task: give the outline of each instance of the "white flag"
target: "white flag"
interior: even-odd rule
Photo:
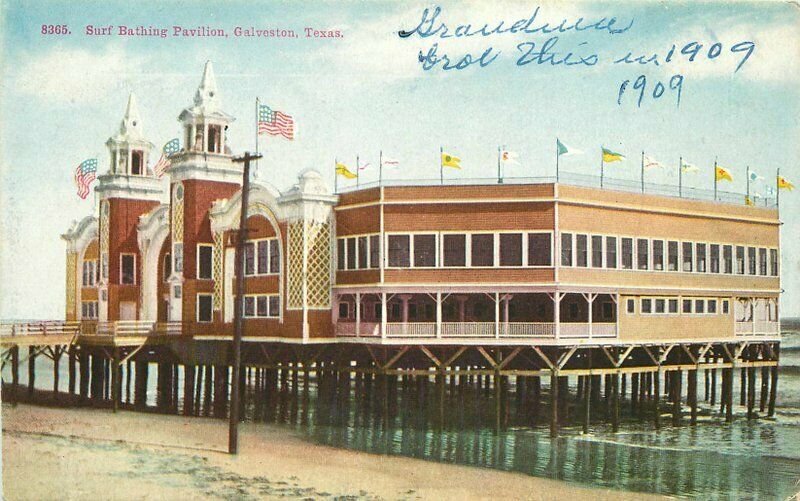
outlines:
[[[382,160],[382,164],[386,166],[389,166],[394,167],[399,165],[399,160],[387,157],[383,157]]]
[[[518,157],[520,156],[517,153],[506,150],[501,151],[501,159],[504,163],[513,164],[519,165]]]
[[[685,173],[696,173],[700,170],[697,166],[684,161],[682,161],[681,168],[681,170]]]
[[[653,158],[646,155],[644,155],[644,159],[643,160],[644,166],[646,169],[653,168],[657,168],[662,169],[666,167],[660,162]]]

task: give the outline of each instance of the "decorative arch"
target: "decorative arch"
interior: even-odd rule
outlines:
[[[61,237],[67,242],[67,296],[66,300],[68,309],[72,311],[76,319],[81,319],[81,294],[84,256],[91,243],[98,240],[99,226],[97,217],[92,216],[86,216],[79,222],[75,222],[70,230]]]
[[[169,205],[162,204],[140,217],[140,221],[137,228],[137,239],[142,260],[142,283],[140,289],[140,301],[141,309],[138,317],[143,320],[157,321],[158,315],[158,279],[159,259],[163,245],[170,233],[169,214]]]

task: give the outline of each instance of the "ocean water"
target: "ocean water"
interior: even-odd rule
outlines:
[[[628,399],[623,400],[621,430],[614,434],[604,418],[602,405],[593,410],[594,419],[588,435],[581,432],[581,411],[575,401],[557,439],[549,438],[547,399],[547,380],[543,380],[541,415],[535,418],[530,405],[517,400],[513,383],[510,389],[504,427],[497,430],[494,391],[469,387],[453,389],[448,385],[442,402],[433,384],[398,386],[387,403],[379,395],[377,381],[369,389],[353,380],[333,391],[330,382],[318,382],[313,376],[306,385],[301,377],[295,387],[291,383],[268,395],[249,387],[245,413],[246,420],[280,427],[307,440],[336,447],[517,472],[528,475],[550,478],[592,487],[654,493],[683,498],[710,499],[786,499],[800,492],[800,333],[785,333],[782,341],[777,404],[774,419],[761,412],[758,419],[748,422],[739,403],[739,373],[735,374],[734,399],[734,422],[726,425],[718,407],[700,401],[698,426],[689,426],[687,406],[681,426],[673,426],[664,405],[661,430],[655,430],[649,412],[643,421],[630,415]],[[52,390],[52,362],[44,360],[37,363],[36,389]],[[150,369],[148,404],[155,407],[156,365]],[[67,391],[66,359],[62,358],[60,390]],[[698,379],[698,396],[702,400],[704,388],[702,373]],[[20,369],[20,384],[27,385],[27,370]],[[9,367],[3,367],[3,381],[10,381]],[[574,401],[574,377],[570,391]]]

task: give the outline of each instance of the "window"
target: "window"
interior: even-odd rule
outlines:
[[[682,302],[682,312],[686,314],[691,314],[692,312],[692,300],[690,299],[684,299]]]
[[[358,249],[358,269],[367,269],[368,265],[368,239],[366,236],[358,237],[357,243]]]
[[[745,248],[742,246],[736,246],[736,274],[743,275],[745,272]]]
[[[370,268],[380,268],[380,235],[373,235],[369,237],[370,243]]]
[[[682,272],[689,272],[693,271],[693,246],[691,242],[682,242]]]
[[[779,268],[778,253],[777,249],[769,249],[770,268],[770,272],[771,276],[778,276],[779,272]]]
[[[633,269],[633,239],[629,238],[621,238],[621,269]]]
[[[578,234],[576,237],[576,266],[583,267],[588,267],[588,239],[587,235]]]
[[[144,166],[143,157],[143,152],[140,150],[132,150],[131,153],[131,174],[136,175],[143,175],[144,173],[143,164]]]
[[[96,319],[98,314],[98,301],[82,301],[81,308],[81,319]]]
[[[722,303],[722,313],[725,314],[729,314],[730,309],[729,300],[723,300]]]
[[[552,266],[551,249],[551,235],[548,233],[532,233],[528,235],[528,266]]]
[[[95,285],[96,274],[96,270],[97,260],[86,260],[83,265],[82,276],[82,286],[86,287],[90,287]]]
[[[268,316],[271,317],[276,318],[280,316],[280,297],[277,295],[269,295],[268,298],[269,311]]]
[[[666,312],[666,300],[664,299],[656,299],[655,302],[655,313],[657,313],[662,314]]]
[[[723,248],[723,265],[722,269],[724,274],[733,274],[733,259],[732,255],[733,253],[731,245],[724,245]]]
[[[591,236],[591,243],[592,267],[599,268],[603,267],[603,236]]]
[[[679,267],[679,245],[677,241],[668,241],[668,271],[678,271]]]
[[[709,271],[712,273],[720,273],[720,246],[717,244],[710,244]]]
[[[717,312],[717,300],[713,299],[709,299],[708,301],[707,299],[707,312],[710,314],[716,314]]]
[[[658,271],[664,271],[664,240],[653,240],[652,245],[653,245],[652,260],[652,269]]]
[[[171,253],[165,253],[163,260],[163,281],[166,282],[171,275],[172,262]]]
[[[356,237],[346,238],[347,252],[347,260],[346,264],[348,270],[356,269]]]
[[[643,314],[647,314],[652,313],[652,299],[648,298],[643,298],[641,301],[641,313]]]
[[[572,266],[573,257],[572,234],[568,233],[561,233],[561,266]]]
[[[273,273],[276,274],[280,273],[280,258],[279,243],[276,237],[275,239],[269,240],[269,251],[270,255],[269,260],[269,273]]]
[[[212,279],[213,246],[210,245],[198,244],[197,269],[197,279]]]
[[[255,265],[255,244],[252,242],[247,242],[244,246],[244,271],[245,275],[254,275],[256,270]]]
[[[702,273],[706,272],[706,244],[702,243],[696,243],[696,271]]]
[[[617,268],[617,238],[609,236],[610,237],[606,237],[606,268]]]
[[[668,312],[672,314],[677,314],[678,312],[678,300],[676,299],[669,299],[668,302]]]
[[[346,245],[345,239],[339,238],[337,241],[337,270],[345,270],[346,266],[345,267],[346,259],[346,249],[345,245]]]
[[[124,285],[131,285],[135,284],[135,254],[121,254],[120,257],[121,264],[120,265],[120,283]]]
[[[340,302],[338,306],[338,315],[339,319],[345,319],[349,318],[349,303],[345,302]]]
[[[748,247],[748,275],[756,275],[756,248],[752,247]]]
[[[500,266],[522,266],[522,234],[516,233],[500,234]]]
[[[221,129],[220,125],[208,125],[208,132],[207,151],[213,153],[221,153]]]
[[[428,234],[423,235],[414,235],[414,267],[432,267],[436,266],[436,235]]]
[[[694,302],[694,312],[698,314],[702,314],[705,313],[705,301],[702,299],[696,299]]]
[[[269,272],[269,240],[260,240],[256,242],[257,258],[257,274],[265,274]]]
[[[267,316],[268,312],[268,296],[256,296],[256,316],[263,317]]]
[[[637,239],[637,268],[640,270],[647,270],[649,266],[649,258],[648,254],[649,248],[649,241],[646,239]]]
[[[635,300],[633,299],[627,299],[626,304],[626,309],[627,313],[632,314],[636,313],[635,312]]]
[[[472,266],[494,266],[494,234],[475,234],[471,236],[471,262]]]
[[[759,269],[758,274],[762,276],[767,276],[767,249],[763,248],[759,248],[758,253]]]
[[[466,235],[462,234],[446,234],[442,236],[443,256],[443,266],[448,267],[462,267],[466,266]]]
[[[390,267],[410,267],[410,235],[389,235],[388,240],[389,253],[388,258]]]
[[[244,317],[255,317],[255,308],[256,298],[253,296],[244,296],[243,313]]]
[[[210,294],[197,294],[197,322],[212,322],[212,300],[213,296]]]

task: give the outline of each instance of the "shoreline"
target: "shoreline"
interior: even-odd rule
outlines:
[[[647,494],[587,487],[555,480],[496,470],[428,461],[397,456],[386,456],[313,444],[278,426],[259,423],[243,423],[240,428],[240,455],[227,455],[227,428],[225,420],[123,411],[116,414],[104,409],[42,407],[26,404],[2,404],[3,441],[3,487],[7,499],[85,498],[90,496],[108,499],[174,499],[201,496],[220,499],[320,498],[377,499],[552,499],[559,496],[580,499],[643,499]],[[83,461],[74,461],[79,454]]]

